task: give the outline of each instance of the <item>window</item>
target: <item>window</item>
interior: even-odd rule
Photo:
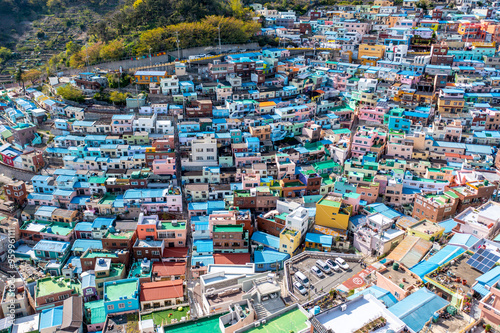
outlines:
[[[108,305],[107,308],[109,310],[114,310],[114,305],[110,304],[112,305]]]
[[[118,307],[121,309],[125,308],[125,304],[124,303],[120,303],[119,302]]]
[[[137,252],[136,250],[136,254],[139,256],[142,255],[142,251],[138,250]]]

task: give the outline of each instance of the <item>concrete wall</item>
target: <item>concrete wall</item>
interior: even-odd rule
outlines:
[[[145,58],[137,60],[124,60],[111,62],[101,63],[90,66],[88,70],[96,68],[103,70],[120,70],[120,65],[124,71],[130,68],[142,67],[151,65],[150,63],[154,66],[155,63],[167,63],[171,62],[171,57],[177,58],[178,52],[175,50],[166,53],[165,55],[158,56],[150,58]],[[196,55],[212,51],[218,51],[218,47],[214,46],[212,47],[206,46],[204,47],[199,47],[180,50],[181,59],[183,58],[187,58],[192,55]],[[222,45],[221,49],[223,53],[228,50],[247,49],[255,49],[259,48],[258,43],[248,43],[244,44],[232,44]],[[86,71],[86,69],[79,68],[81,69],[71,69],[63,72],[70,75],[77,74]],[[163,70],[159,68],[156,70]]]

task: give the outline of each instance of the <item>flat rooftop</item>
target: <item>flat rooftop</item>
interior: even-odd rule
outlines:
[[[77,293],[80,293],[81,288],[80,284],[73,283],[70,279],[53,278],[49,277],[50,278],[46,278],[37,280],[36,291],[36,297],[40,297],[48,295],[62,292],[66,291],[73,290]]]
[[[245,332],[252,333],[258,332],[261,333],[277,333],[300,332],[308,328],[310,324],[306,315],[300,308],[295,308],[277,317],[258,327],[255,327]]]
[[[445,287],[456,293],[459,290],[463,290],[462,294],[467,294],[471,290],[472,284],[474,284],[477,278],[484,274],[477,270],[473,269],[470,265],[466,263],[469,257],[465,254],[451,261],[448,265],[442,266],[439,272],[435,271],[429,274],[428,277]]]
[[[436,223],[427,220],[423,220],[417,224],[412,226],[411,229],[425,234],[429,234],[431,235],[437,233],[443,229],[445,229]]]
[[[371,295],[365,295],[357,298],[352,301],[345,304],[346,308],[342,311],[343,304],[316,316],[316,319],[327,329],[337,332],[354,332],[371,322],[381,317],[386,318],[387,325],[373,332],[385,332],[389,330],[400,333],[405,325],[401,320],[389,311],[387,309],[384,304]]]
[[[382,268],[377,272],[383,276],[397,285],[401,287],[402,285],[404,290],[410,290],[420,281],[413,273],[400,266],[396,271],[392,266]]]
[[[135,292],[138,291],[138,280],[132,280],[105,282],[105,294],[109,301],[114,301],[119,300],[120,297],[126,296],[129,298],[134,298]]]

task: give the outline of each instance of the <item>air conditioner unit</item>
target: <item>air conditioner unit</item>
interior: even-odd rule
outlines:
[[[347,305],[346,304],[342,304],[341,307],[341,311],[343,312],[347,309]]]
[[[260,322],[255,322],[255,325],[253,326],[258,327],[260,326]]]

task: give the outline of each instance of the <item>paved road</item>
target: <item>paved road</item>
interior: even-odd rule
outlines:
[[[19,180],[28,181],[34,176],[34,174],[27,172],[22,171],[11,168],[4,165],[0,164],[0,175],[4,176],[0,176],[0,181],[6,183],[15,178]]]

